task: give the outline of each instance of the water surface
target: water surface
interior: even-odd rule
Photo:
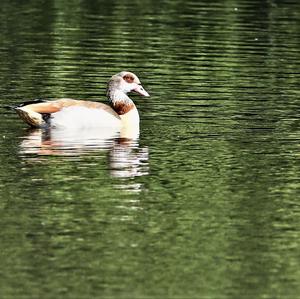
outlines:
[[[0,245],[0,298],[299,298],[300,267],[299,150],[299,73],[300,65],[299,36],[300,4],[297,0],[275,1],[242,0],[236,1],[114,1],[2,1],[0,5],[0,100],[1,104],[0,141]],[[151,95],[148,99],[132,96],[140,111],[141,131],[139,140],[125,140],[116,136],[101,138],[94,132],[75,134],[71,132],[29,130],[13,112],[3,107],[30,99],[66,97],[105,101],[105,86],[110,76],[124,69],[135,72]]]

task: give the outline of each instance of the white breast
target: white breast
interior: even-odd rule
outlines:
[[[123,115],[120,115],[122,124],[120,135],[123,138],[135,139],[138,138],[139,134],[139,120],[140,122],[138,110],[135,108]]]
[[[122,125],[125,126],[139,127],[139,120],[140,122],[139,115],[138,111],[135,106],[135,108],[126,113],[127,114],[120,115],[122,121]]]

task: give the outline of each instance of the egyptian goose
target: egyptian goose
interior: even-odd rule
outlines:
[[[48,127],[81,128],[114,127],[120,128],[124,127],[139,128],[139,113],[134,103],[126,94],[133,91],[143,96],[150,96],[142,86],[138,77],[131,72],[123,71],[113,76],[112,76],[108,83],[107,92],[107,96],[109,101],[109,105],[97,102],[70,99],[64,98],[51,101],[37,100],[23,103],[14,108],[20,117],[28,124],[32,127],[39,128]]]

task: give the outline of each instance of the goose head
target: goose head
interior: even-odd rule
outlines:
[[[117,99],[122,100],[122,98],[126,98],[127,97],[127,93],[131,92],[135,92],[142,96],[148,97],[150,96],[147,91],[143,88],[139,79],[134,73],[126,71],[123,71],[111,77],[110,81],[108,82],[107,95],[111,101],[112,100]]]

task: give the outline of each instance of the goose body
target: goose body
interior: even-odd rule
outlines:
[[[49,101],[38,100],[24,103],[14,108],[20,117],[24,121],[32,127],[38,128],[45,127],[68,128],[112,128],[120,130],[139,130],[139,113],[133,101],[128,97],[127,93],[132,92],[136,92],[143,96],[149,96],[142,86],[137,76],[130,72],[123,71],[111,77],[108,83],[107,92],[107,96],[109,101],[109,105],[98,102],[71,99],[65,98]]]

